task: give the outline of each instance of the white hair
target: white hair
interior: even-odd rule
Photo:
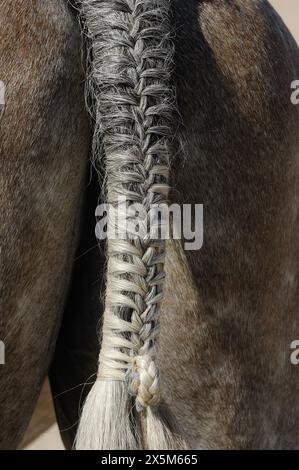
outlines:
[[[81,10],[85,31],[91,43],[91,78],[90,87],[95,105],[95,118],[94,149],[98,148],[100,138],[105,152],[108,203],[117,206],[119,196],[124,196],[129,203],[140,203],[145,207],[148,214],[153,204],[167,203],[168,193],[172,108],[174,100],[170,84],[173,55],[170,21],[170,0],[81,0]],[[124,240],[108,240],[108,268],[104,318],[98,376],[84,406],[76,440],[76,449],[178,449],[185,446],[173,430],[174,426],[165,406],[161,406],[160,377],[156,361],[156,343],[164,274],[165,242],[147,237],[128,237]]]

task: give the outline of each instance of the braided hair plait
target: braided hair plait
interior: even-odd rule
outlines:
[[[97,449],[180,448],[181,444],[160,412],[160,382],[155,350],[164,273],[165,241],[151,238],[149,227],[151,207],[167,202],[169,188],[168,184],[173,97],[170,82],[173,54],[173,48],[170,35],[170,0],[82,0],[82,15],[91,45],[91,74],[90,87],[95,105],[95,115],[96,127],[94,135],[96,150],[100,137],[105,151],[107,179],[107,200],[115,209],[119,208],[120,197],[126,200],[126,214],[130,214],[130,208],[138,204],[144,212],[143,229],[138,235],[125,232],[125,236],[108,239],[108,259],[107,282],[102,342],[99,363],[98,378],[85,403],[78,432],[76,445],[78,449]],[[108,230],[120,228],[117,220],[110,218]]]

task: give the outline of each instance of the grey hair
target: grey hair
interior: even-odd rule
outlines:
[[[120,197],[125,197],[128,204],[138,203],[145,207],[148,219],[151,206],[167,202],[169,190],[169,180],[171,129],[174,99],[171,84],[171,72],[173,64],[173,50],[170,21],[171,4],[169,0],[81,0],[81,10],[85,30],[91,45],[91,80],[89,86],[95,105],[94,149],[98,148],[100,138],[105,152],[107,201],[116,208]],[[127,235],[125,239],[108,240],[108,262],[105,307],[98,377],[85,403],[76,440],[76,449],[177,449],[184,446],[173,430],[170,419],[166,419],[161,410],[160,377],[156,361],[156,342],[164,273],[165,241],[151,239],[149,235],[139,237]]]

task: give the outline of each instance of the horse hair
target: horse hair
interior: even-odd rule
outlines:
[[[91,45],[91,56],[89,90],[93,97],[95,125],[94,136],[94,159],[97,160],[100,139],[105,153],[107,200],[114,208],[118,208],[119,196],[125,197],[128,205],[141,204],[146,210],[146,226],[152,205],[168,203],[171,127],[174,99],[171,84],[171,73],[173,58],[173,48],[170,21],[171,4],[169,0],[81,0],[81,11],[85,32]],[[97,380],[86,400],[76,440],[76,449],[177,449],[184,446],[175,432],[169,414],[161,404],[159,372],[156,361],[156,343],[158,330],[159,308],[163,294],[165,242],[143,234],[137,237],[126,233],[126,239],[108,239],[108,257],[107,282],[102,339]],[[108,231],[114,223],[110,219]]]

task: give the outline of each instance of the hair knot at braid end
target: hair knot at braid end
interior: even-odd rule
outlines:
[[[128,371],[127,380],[130,394],[136,397],[136,409],[140,412],[150,406],[157,406],[160,402],[161,397],[160,392],[159,370],[153,357],[149,355],[144,355],[140,356],[136,356],[133,361],[132,368]]]

